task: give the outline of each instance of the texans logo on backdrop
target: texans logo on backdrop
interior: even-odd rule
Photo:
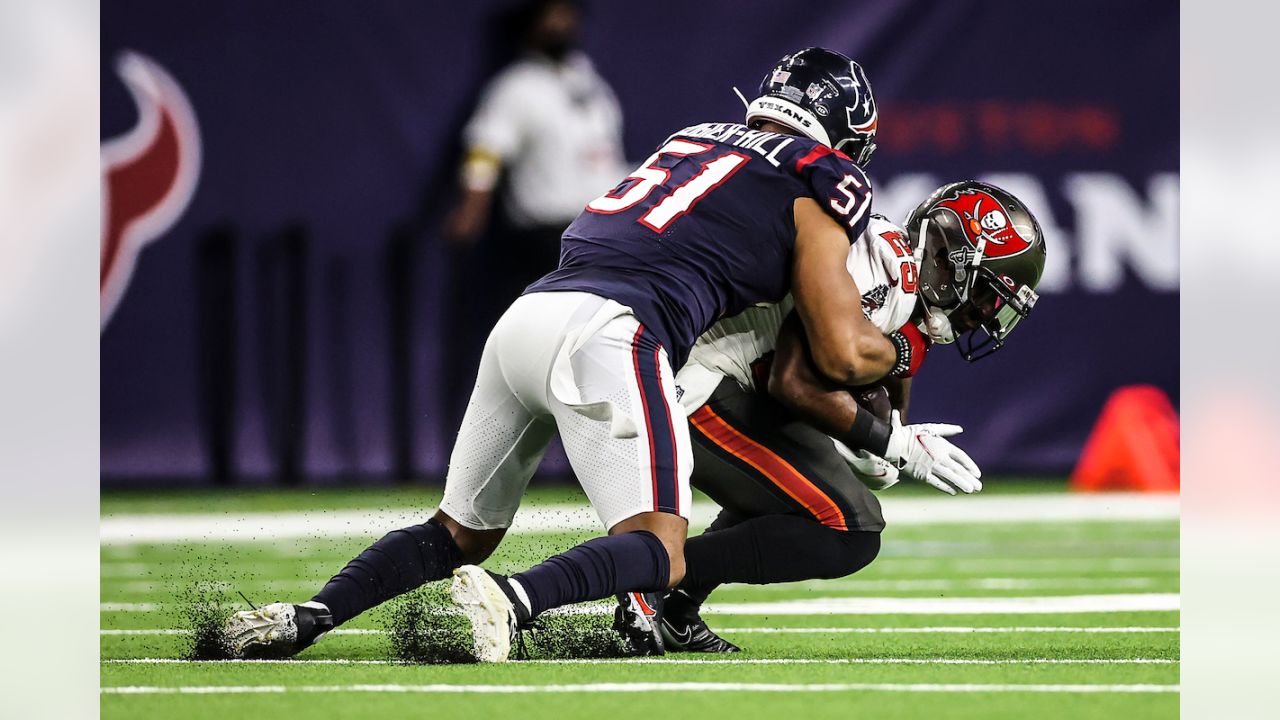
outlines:
[[[142,248],[168,231],[185,210],[195,189],[201,162],[200,134],[192,108],[180,85],[155,61],[128,50],[121,55],[116,70],[132,96],[138,111],[138,122],[130,132],[102,144],[102,229],[100,253],[100,327],[104,328],[125,293]]]
[[[994,197],[982,191],[967,190],[957,193],[954,197],[940,201],[936,204],[951,211],[958,217],[969,243],[976,248],[982,239],[986,240],[982,255],[987,258],[1011,257],[1025,251],[1032,246],[1010,221],[1004,209]]]

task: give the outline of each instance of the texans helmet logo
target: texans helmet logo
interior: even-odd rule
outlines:
[[[103,217],[100,250],[100,324],[104,328],[124,294],[142,248],[169,230],[182,214],[195,190],[201,162],[200,136],[192,108],[180,85],[157,63],[135,52],[123,52],[116,68],[138,107],[139,123],[124,136],[102,143],[102,191]]]
[[[982,255],[986,258],[998,258],[1018,255],[1031,247],[1031,243],[1020,233],[998,201],[988,193],[975,190],[967,190],[958,193],[951,198],[939,201],[937,207],[945,208],[957,216],[969,242],[975,249],[985,240]]]

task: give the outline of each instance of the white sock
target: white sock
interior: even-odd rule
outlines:
[[[531,604],[526,591],[518,581],[513,578],[507,578],[507,581],[513,590],[517,598],[524,607],[526,615],[532,615]]]
[[[322,603],[315,601],[307,601],[298,605],[301,607],[306,607],[312,609],[320,610],[326,613],[331,613],[330,609]]]

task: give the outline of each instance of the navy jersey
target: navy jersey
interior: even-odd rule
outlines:
[[[630,306],[639,321],[659,337],[675,370],[682,366],[695,339],[721,317],[734,315],[755,304],[779,302],[788,292],[795,235],[793,204],[797,197],[811,197],[847,230],[851,243],[862,234],[870,216],[871,186],[862,170],[844,155],[806,137],[753,130],[741,124],[705,123],[677,131],[635,172],[610,191],[592,201],[563,234],[559,267],[527,288],[525,293],[551,291],[586,291]]]

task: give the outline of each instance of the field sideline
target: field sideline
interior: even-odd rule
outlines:
[[[198,586],[233,610],[240,590],[255,602],[305,599],[370,540],[401,522],[419,522],[437,498],[429,492],[399,489],[222,493],[105,493],[102,500],[101,594],[101,703],[104,718],[355,717],[433,713],[519,713],[521,718],[648,717],[665,705],[683,716],[731,714],[752,717],[799,711],[817,719],[873,712],[882,717],[1077,717],[1089,713],[1136,718],[1176,716],[1179,686],[1179,592],[1177,499],[1168,497],[1084,496],[1042,491],[1046,485],[992,482],[983,496],[954,498],[895,489],[882,495],[889,521],[880,558],[863,572],[840,580],[769,586],[727,586],[713,596],[708,619],[746,651],[730,657],[672,656],[663,659],[581,658],[545,654],[503,666],[402,664],[391,653],[390,610],[377,610],[346,625],[293,662],[193,662],[182,659],[189,640],[185,611]],[[497,570],[515,570],[590,535],[591,515],[574,491],[538,489],[518,519],[519,527],[490,563]],[[580,622],[597,629],[607,626],[606,606],[578,610]],[[707,522],[710,510],[699,509],[694,524]]]

